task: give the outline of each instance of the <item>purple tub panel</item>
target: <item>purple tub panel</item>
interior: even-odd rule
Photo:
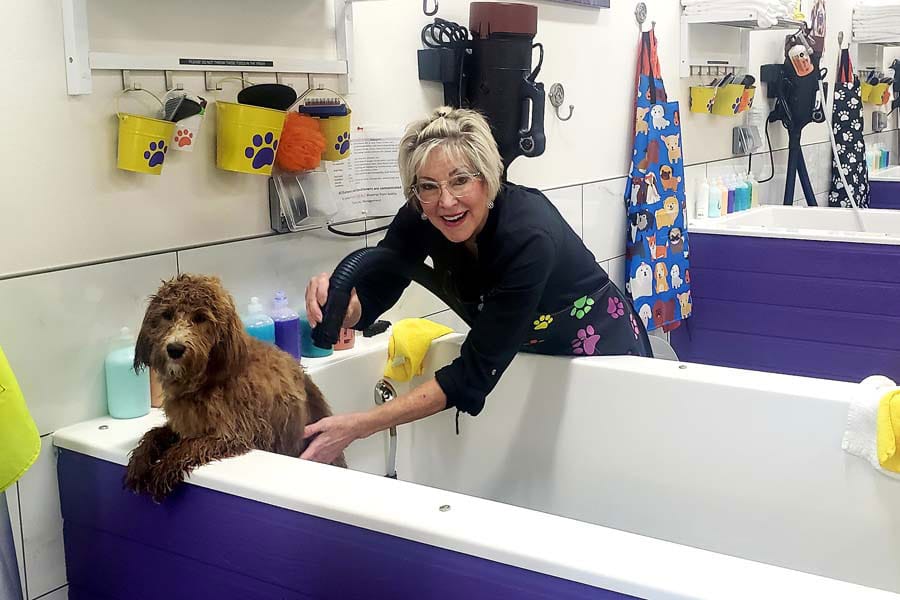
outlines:
[[[289,510],[195,486],[183,485],[161,506],[122,489],[124,467],[66,450],[60,450],[58,463],[70,600],[171,600],[213,598],[220,600],[322,599],[345,600],[452,600],[520,599],[525,600],[608,600],[633,598],[626,595]]]
[[[692,317],[682,327],[672,332],[671,341],[680,358],[685,361],[857,382],[872,374],[882,374],[900,381],[900,250],[897,246],[697,234],[692,236],[691,277],[693,306]]]
[[[900,181],[870,181],[870,200],[869,207],[881,209],[900,209]]]

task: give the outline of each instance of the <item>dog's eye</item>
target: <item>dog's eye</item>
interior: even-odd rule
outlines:
[[[163,319],[167,321],[171,321],[174,317],[174,311],[171,309],[167,309],[161,315]]]
[[[200,324],[204,323],[208,320],[205,314],[201,313],[195,313],[192,318],[192,322],[195,324]]]

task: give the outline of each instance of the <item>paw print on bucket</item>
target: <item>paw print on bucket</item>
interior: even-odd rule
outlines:
[[[349,152],[350,144],[350,133],[345,131],[344,133],[338,136],[337,141],[334,146],[336,151],[343,155]]]
[[[263,135],[259,134],[255,134],[252,138],[252,145],[248,145],[244,151],[246,158],[251,159],[252,169],[257,170],[266,167],[271,167],[274,162],[278,141],[270,131]]]
[[[144,159],[148,161],[148,166],[152,168],[159,165],[162,165],[165,159],[165,155],[168,149],[164,140],[160,140],[157,142],[151,142],[148,149],[143,153]]]

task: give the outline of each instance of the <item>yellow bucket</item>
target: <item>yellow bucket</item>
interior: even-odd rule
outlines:
[[[217,166],[224,170],[250,174],[270,175],[279,138],[283,128],[286,112],[265,108],[231,102],[217,101]]]
[[[890,94],[889,92],[890,84],[886,83],[879,83],[873,87],[869,95],[869,102],[876,105],[883,105],[890,101]]]
[[[351,119],[352,111],[346,99],[339,93],[324,87],[310,88],[299,96],[296,104],[299,105],[308,95],[326,91],[332,93],[342,100],[347,109],[347,114],[342,116],[315,117],[319,124],[320,130],[324,137],[326,143],[322,158],[327,161],[338,161],[348,158],[351,152]]]
[[[176,126],[174,122],[118,111],[118,100],[117,98],[118,135],[117,168],[140,173],[159,175],[161,173],[166,154]],[[149,93],[159,100],[156,96],[146,90],[139,90]]]
[[[717,88],[708,86],[694,86],[690,88],[690,111],[696,113],[711,113],[716,94]]]
[[[337,161],[342,160],[350,156],[350,146],[351,118],[352,110],[348,110],[347,115],[341,116],[334,116],[323,118],[317,118],[322,133],[326,141],[326,145],[323,155],[323,159],[327,161]]]
[[[717,89],[715,100],[711,113],[722,116],[733,116],[737,114],[740,106],[745,89],[743,85],[737,84],[728,84]]]
[[[870,96],[873,91],[875,86],[865,82],[861,82],[860,89],[861,100],[866,103],[870,103]]]

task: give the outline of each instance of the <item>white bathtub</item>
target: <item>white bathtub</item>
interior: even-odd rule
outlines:
[[[900,584],[900,483],[877,474],[866,463],[840,450],[849,399],[859,390],[859,385],[632,357],[563,358],[518,355],[478,418],[462,416],[457,437],[451,410],[399,429],[398,482],[384,478],[386,433],[355,443],[346,452],[352,472],[261,452],[202,467],[190,478],[190,484],[377,532],[641,598],[801,599],[899,598]],[[361,411],[374,406],[373,387],[385,364],[383,340],[309,372],[338,412]],[[58,431],[53,442],[65,450],[122,465],[141,434],[163,418],[159,413],[134,421],[95,420]],[[452,336],[433,345],[426,367],[426,374],[455,357],[462,336]],[[63,507],[78,500],[65,484]]]
[[[900,211],[871,209],[861,211],[823,207],[783,206],[762,206],[717,218],[707,218],[691,223],[690,230],[692,234],[733,235],[748,237],[759,237],[899,245],[900,241]]]
[[[900,165],[896,165],[869,173],[869,181],[881,181],[900,182]]]

